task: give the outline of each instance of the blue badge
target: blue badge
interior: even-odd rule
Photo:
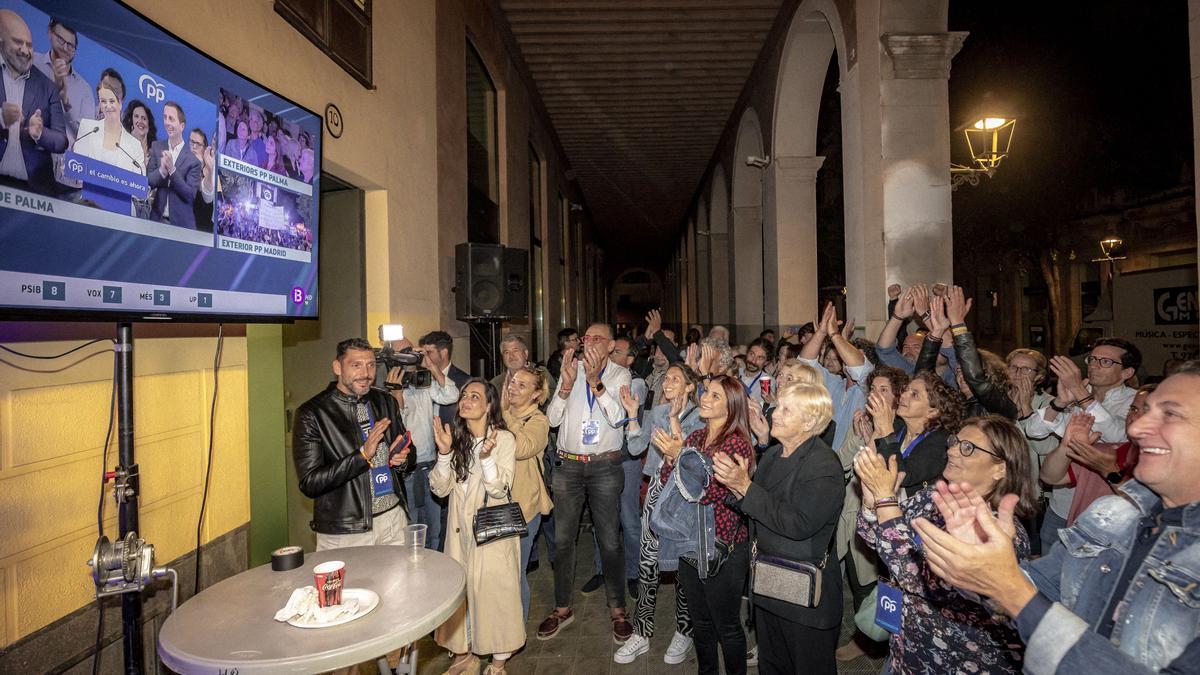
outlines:
[[[583,423],[582,430],[582,445],[597,445],[599,438],[600,427],[598,420],[588,420]]]
[[[370,476],[372,488],[372,494],[373,498],[379,498],[388,495],[394,494],[392,474],[390,466],[381,466],[377,467],[372,467],[370,471]]]
[[[892,633],[899,633],[901,626],[901,610],[903,602],[903,592],[880,580],[877,584],[877,600],[875,618],[875,624]]]

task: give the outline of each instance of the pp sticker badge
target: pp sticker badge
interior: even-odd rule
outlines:
[[[372,489],[372,497],[377,498],[387,495],[394,494],[392,472],[390,466],[377,466],[370,469],[370,477]]]

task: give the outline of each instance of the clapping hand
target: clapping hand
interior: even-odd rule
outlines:
[[[1087,382],[1082,376],[1080,369],[1069,357],[1059,355],[1051,357],[1049,367],[1059,379],[1059,396],[1067,395],[1067,399],[1060,399],[1060,407],[1066,403],[1084,399],[1089,395],[1086,388]]]
[[[701,348],[701,355],[699,363],[699,370],[702,375],[707,375],[711,374],[719,354],[718,350],[712,344],[704,343]]]
[[[575,348],[568,348],[564,353],[560,370],[559,391],[560,395],[564,398],[571,392],[578,375],[578,361],[575,356]]]
[[[683,447],[684,440],[678,418],[673,415],[670,419],[670,433],[660,428],[654,430],[652,441],[655,445],[670,461],[674,461],[679,455]]]
[[[364,456],[368,458],[373,458],[378,446],[383,439],[384,433],[391,423],[390,419],[385,418],[375,423],[370,429],[362,447]]]
[[[1071,460],[1104,477],[1112,473],[1119,473],[1121,469],[1117,461],[1115,453],[1104,451],[1094,446],[1101,436],[1098,432],[1094,432],[1089,436],[1076,435],[1067,442],[1067,455]]]
[[[769,424],[763,412],[760,404],[750,398],[749,423],[751,430],[760,446],[768,444],[769,438]]]
[[[595,386],[600,383],[600,373],[604,368],[608,360],[608,355],[597,347],[589,346],[585,347],[584,362],[585,377],[589,386]]]
[[[44,122],[41,109],[37,109],[27,120],[27,133],[35,142],[39,140],[43,132],[44,126]]]
[[[160,162],[160,169],[166,177],[170,175],[175,171],[175,161],[173,156],[169,150],[164,150],[161,155]]]
[[[744,497],[751,483],[749,472],[749,461],[741,456],[723,452],[713,454],[713,467],[716,478],[739,498]]]
[[[449,424],[436,417],[432,421],[436,447],[439,454],[443,455],[447,455],[452,452],[453,438],[453,434]]]
[[[911,317],[914,309],[914,301],[915,287],[911,287],[900,296],[894,310],[894,317],[905,320]]]
[[[852,424],[855,434],[865,442],[869,443],[877,438],[870,414],[866,410],[860,409],[854,412]]]
[[[929,310],[930,293],[926,285],[922,283],[917,283],[910,290],[913,294],[913,310],[917,315],[922,316],[926,314]]]
[[[494,429],[489,429],[489,431],[482,443],[479,452],[480,459],[486,459],[491,456],[491,454],[496,444],[497,431]]]
[[[1032,411],[1032,401],[1034,393],[1034,385],[1031,377],[1022,373],[1021,375],[1011,378],[1012,385],[1009,390],[1009,397],[1017,407],[1021,417],[1028,416]]]
[[[622,385],[619,392],[621,403],[626,412],[628,417],[632,419],[637,417],[638,412],[640,405],[640,398],[635,394],[633,394],[629,385]]]
[[[879,499],[896,497],[905,476],[904,472],[899,471],[897,458],[894,454],[886,460],[872,448],[864,445],[854,457],[853,465],[863,491],[863,506],[872,510]]]
[[[874,392],[868,395],[867,412],[871,415],[873,427],[877,438],[883,438],[893,433],[896,411],[886,400],[882,395]]]
[[[2,118],[3,126],[6,129],[21,120],[22,116],[22,111],[19,105],[10,101],[5,101],[0,106],[0,118]]]

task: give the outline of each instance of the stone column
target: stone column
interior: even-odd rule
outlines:
[[[938,32],[934,33],[884,33],[881,38],[886,55],[881,68],[880,94],[883,204],[882,227],[884,285],[897,282],[907,286],[916,282],[953,282],[950,170],[950,133],[947,84],[951,61],[968,34],[964,32]],[[868,290],[869,294],[883,296],[884,286]]]
[[[735,206],[732,210],[732,245],[734,278],[731,282],[733,303],[732,314],[731,339],[734,344],[744,344],[758,335],[765,322],[764,311],[763,246],[763,210],[761,205]]]
[[[712,232],[710,239],[710,283],[712,303],[711,322],[715,324],[727,325],[731,323],[730,299],[732,295],[730,276],[729,240],[727,232]]]
[[[774,228],[773,237],[767,237],[768,325],[778,327],[804,324],[816,317],[818,292],[817,259],[817,217],[815,179],[825,157],[780,156],[773,159]]]

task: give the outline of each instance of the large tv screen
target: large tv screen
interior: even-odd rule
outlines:
[[[318,224],[322,118],[222,65],[115,0],[0,0],[0,243],[0,317],[272,321],[317,317]]]

